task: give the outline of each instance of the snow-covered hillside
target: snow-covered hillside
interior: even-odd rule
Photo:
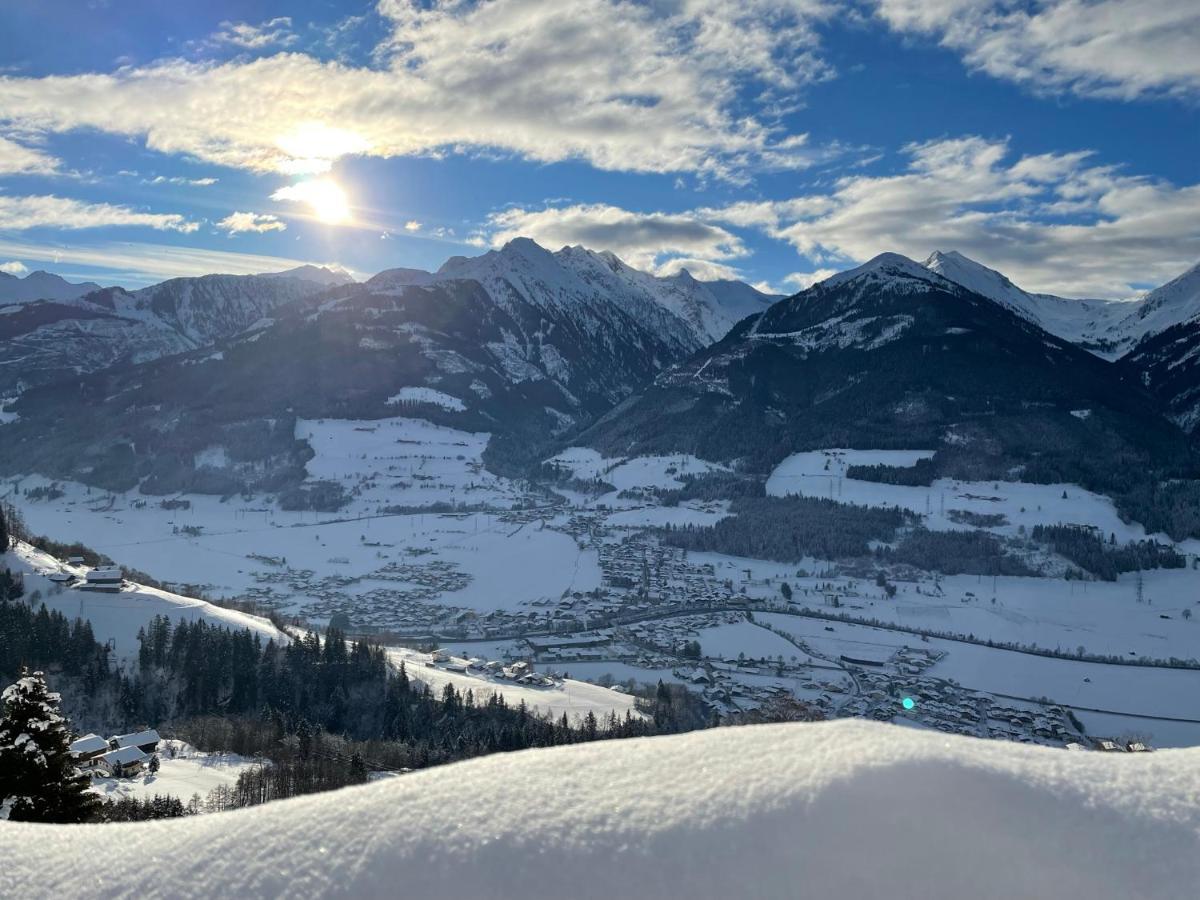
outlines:
[[[1005,745],[870,723],[845,722],[751,727],[502,754],[368,785],[217,816],[125,826],[46,826],[0,823],[0,893],[6,896],[193,897],[441,896],[500,897],[789,898],[793,897],[1009,900],[1013,897],[1178,898],[1193,896],[1200,879],[1200,751],[1166,751],[1129,758]]]
[[[1139,297],[1126,300],[1068,299],[1047,294],[1030,293],[1013,284],[1006,276],[955,251],[936,251],[923,262],[924,266],[944,277],[1002,305],[1055,335],[1084,347],[1107,359],[1116,359],[1145,339],[1178,325],[1194,321],[1200,314],[1200,263],[1173,280]]]
[[[342,281],[343,275],[311,267],[272,275],[214,275],[173,279],[134,291],[113,287],[61,300],[41,300],[0,307],[0,390],[21,389],[103,369],[119,364],[144,362],[206,346],[240,333],[282,305],[292,303]]]
[[[87,570],[85,566],[70,565],[19,541],[7,554],[0,554],[1,565],[23,575],[27,598],[37,592],[45,605],[71,619],[80,618],[90,621],[97,642],[110,643],[118,660],[135,657],[138,650],[137,632],[157,616],[163,615],[176,622],[203,620],[228,628],[249,628],[266,640],[287,641],[286,637],[265,619],[210,604],[206,602],[127,581],[118,593],[89,591],[61,585],[49,577],[57,573],[69,573],[81,581]]]
[[[1069,299],[1047,294],[1030,293],[1013,284],[1006,276],[955,251],[935,251],[922,264],[930,270],[976,293],[993,300],[1058,337],[1079,344],[1105,358],[1113,359],[1121,355],[1140,334],[1135,334],[1125,323],[1139,306],[1136,302],[1095,299]]]

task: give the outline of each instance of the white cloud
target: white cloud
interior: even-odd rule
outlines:
[[[655,268],[655,274],[662,276],[671,276],[685,270],[694,278],[700,281],[731,280],[741,280],[743,277],[739,270],[731,266],[710,260],[682,257],[676,257],[670,259]]]
[[[292,25],[291,17],[276,17],[253,26],[245,22],[237,23],[227,21],[220,23],[220,30],[210,36],[209,41],[216,44],[226,44],[249,50],[263,49],[270,46],[290,46],[299,38],[291,31]]]
[[[239,233],[261,233],[286,230],[286,224],[277,217],[270,214],[260,214],[249,212],[234,212],[217,222],[216,226],[229,232],[230,236]]]
[[[215,63],[168,60],[105,74],[0,78],[0,119],[35,134],[91,129],[144,140],[152,150],[255,171],[320,172],[344,154],[365,153],[381,157],[448,152],[511,153],[542,162],[580,159],[602,169],[657,172],[688,171],[733,175],[754,166],[800,167],[823,155],[800,135],[783,135],[767,124],[806,84],[831,76],[812,26],[835,12],[826,0],[682,0],[672,3],[637,4],[623,0],[496,0],[482,4],[455,0],[419,6],[398,0],[381,0],[380,9],[393,24],[389,39],[378,50],[376,67],[358,67],[293,53]]]
[[[410,220],[404,223],[404,229],[409,232],[416,232],[421,231],[422,223],[416,220]]]
[[[76,245],[65,243],[26,242],[0,239],[0,255],[106,270],[114,274],[108,280],[130,285],[148,283],[174,277],[206,275],[211,273],[250,274],[281,271],[306,264],[332,266],[337,264],[329,260],[302,259],[138,242],[105,242]]]
[[[218,179],[211,177],[195,178],[195,179],[178,176],[170,177],[159,175],[149,179],[144,179],[145,183],[154,185],[161,184],[183,185],[190,186],[210,186],[217,183]]]
[[[30,269],[21,262],[17,260],[0,263],[0,272],[15,276],[22,276],[28,273]]]
[[[528,237],[551,249],[578,244],[597,250],[609,250],[637,268],[655,270],[661,257],[686,257],[695,265],[698,261],[721,262],[745,256],[748,252],[739,237],[719,226],[702,220],[691,213],[675,214],[658,212],[640,213],[605,204],[579,205],[532,210],[516,208],[493,214],[489,219],[488,241],[493,246],[500,246],[515,237]]]
[[[824,268],[808,272],[796,272],[786,275],[783,279],[783,284],[793,292],[801,291],[836,274],[840,270]]]
[[[35,196],[14,196],[0,195],[0,231],[17,231],[45,227],[71,230],[118,226],[137,226],[188,233],[195,231],[199,226],[178,214],[163,214],[142,212],[129,207],[103,203],[91,203],[51,195]]]
[[[38,149],[19,144],[5,137],[0,137],[0,175],[45,175],[54,174],[59,171],[60,161]]]
[[[1200,185],[1182,186],[1125,174],[1111,167],[1092,165],[1087,153],[1049,154],[1011,160],[1005,143],[971,136],[908,146],[908,169],[896,175],[844,177],[828,192],[762,208],[753,223],[773,237],[788,241],[812,260],[862,261],[882,251],[894,251],[920,259],[933,250],[957,250],[1003,272],[1024,288],[1075,296],[1129,297],[1139,284],[1162,282],[1180,273],[1200,257]],[[729,217],[752,222],[746,208],[732,207]],[[704,213],[720,221],[722,210],[709,210]]]
[[[1195,96],[1200,93],[1200,5],[1191,0],[1045,0],[1020,4],[1005,0],[877,0],[879,15],[897,31],[928,34],[960,54],[968,67],[1042,91],[1128,99],[1150,95]]]

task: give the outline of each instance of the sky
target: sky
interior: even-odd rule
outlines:
[[[424,0],[161,1],[157,0],[42,0],[0,6],[0,270],[19,275],[42,267],[71,278],[134,287],[180,275],[273,271],[308,262],[341,265],[362,278],[395,265],[434,269],[452,255],[475,255],[524,235],[553,250],[570,243],[614,252],[633,265],[665,275],[686,268],[699,279],[736,278],[786,294],[887,250],[922,259],[934,250],[958,250],[1033,290],[1075,297],[1131,297],[1200,263],[1200,4],[1168,0]]]

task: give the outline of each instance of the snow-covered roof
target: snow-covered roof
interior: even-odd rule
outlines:
[[[128,765],[146,758],[146,754],[139,750],[137,746],[126,746],[109,752],[100,757],[102,760],[111,765]]]
[[[837,722],[725,728],[669,737],[606,741],[490,756],[331,793],[302,797],[226,814],[130,824],[98,854],[90,837],[114,826],[56,827],[11,822],[0,828],[0,896],[136,896],[141,900],[171,897],[391,897],[402,884],[405,896],[637,898],[793,897],[1011,900],[1015,897],[1192,898],[1199,880],[1200,750],[1166,750],[1151,754],[1075,753],[851,720]]]
[[[123,580],[123,574],[120,568],[116,567],[99,567],[89,570],[86,574],[85,579],[90,582],[97,581],[118,581]]]
[[[83,754],[94,753],[108,747],[108,743],[106,739],[93,733],[84,736],[76,740],[69,745],[70,752],[74,754]]]
[[[124,735],[120,735],[113,738],[119,747],[136,747],[152,743],[158,743],[161,739],[157,731],[153,729],[150,729]]]

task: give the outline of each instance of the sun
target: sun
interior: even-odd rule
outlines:
[[[331,178],[321,178],[302,182],[278,190],[272,195],[273,199],[301,202],[308,205],[316,219],[327,224],[342,224],[348,222],[351,216],[348,196],[341,186]]]
[[[318,219],[328,224],[337,224],[347,221],[350,215],[347,195],[343,189],[335,182],[330,179],[322,179],[312,184],[307,201]]]

